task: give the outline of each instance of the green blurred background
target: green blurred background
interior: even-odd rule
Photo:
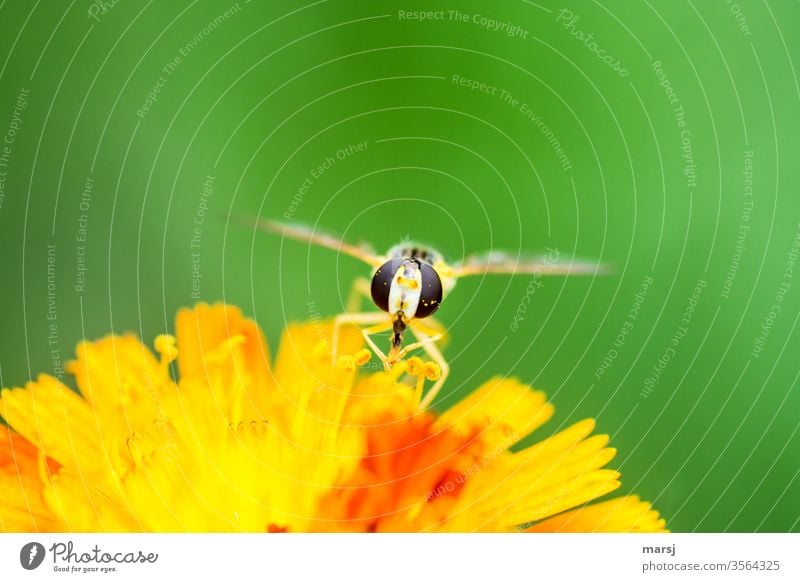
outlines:
[[[171,328],[175,310],[200,300],[233,302],[259,321],[274,347],[286,322],[341,312],[352,280],[366,269],[349,257],[259,233],[229,220],[233,214],[285,217],[385,249],[405,236],[430,242],[453,259],[491,248],[526,254],[550,246],[564,259],[583,257],[614,264],[615,275],[601,278],[474,278],[461,281],[438,314],[452,335],[445,352],[454,370],[436,406],[442,409],[495,374],[513,374],[550,394],[557,415],[537,437],[591,415],[620,451],[613,464],[623,472],[624,488],[654,502],[674,531],[800,531],[798,326],[800,276],[794,263],[799,242],[800,88],[794,66],[800,56],[800,4],[787,2],[571,2],[564,6],[530,2],[245,2],[93,2],[49,3],[6,0],[0,6],[0,169],[0,370],[3,386],[20,385],[41,371],[53,373],[79,340],[130,329],[148,340]],[[417,10],[436,10],[438,19],[415,19]],[[361,143],[361,150],[336,156],[342,148]]]

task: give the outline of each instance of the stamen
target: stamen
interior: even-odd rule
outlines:
[[[342,355],[337,358],[336,367],[337,371],[349,372],[353,372],[356,368],[368,363],[372,356],[371,350],[364,348],[352,355]]]
[[[405,360],[400,360],[387,371],[385,373],[389,378],[392,382],[396,383],[402,375],[404,373],[407,371],[408,362]]]
[[[163,334],[156,337],[154,344],[156,351],[161,355],[161,365],[165,366],[176,359],[178,356],[178,350],[176,346],[176,339],[173,335]]]
[[[422,400],[424,384],[425,380],[436,381],[441,378],[442,372],[440,365],[431,361],[425,362],[420,358],[416,356],[412,356],[406,360],[406,372],[411,376],[417,378],[415,388],[415,406],[418,408]]]
[[[353,355],[342,355],[337,358],[336,366],[336,370],[342,372],[353,372],[356,367]]]
[[[413,356],[407,359],[407,365],[406,370],[409,375],[414,376],[418,376],[424,369],[425,365],[421,358]]]
[[[364,347],[353,355],[355,366],[362,366],[369,362],[372,356],[372,352]]]
[[[435,381],[439,379],[442,373],[441,368],[437,363],[433,362],[426,362],[424,369],[424,373],[427,379],[431,381]]]
[[[415,407],[418,407],[422,397],[425,378],[426,378],[425,370],[426,366],[424,362],[418,356],[413,356],[409,359],[408,357],[406,370],[409,375],[417,377],[414,400],[415,404]]]

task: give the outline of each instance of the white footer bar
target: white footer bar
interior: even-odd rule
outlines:
[[[3,580],[141,580],[152,576],[160,580],[167,576],[256,576],[258,580],[383,581],[421,582],[429,580],[577,580],[579,576],[590,576],[598,580],[800,580],[800,534],[373,534],[0,534],[0,570]]]

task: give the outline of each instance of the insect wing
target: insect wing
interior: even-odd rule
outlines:
[[[500,274],[581,275],[604,275],[610,272],[608,266],[592,262],[577,260],[561,260],[549,253],[534,257],[515,257],[510,254],[502,252],[492,252],[483,254],[470,256],[463,263],[453,266],[453,276],[460,277],[473,275]]]
[[[318,231],[307,226],[298,224],[290,224],[274,220],[259,218],[244,218],[244,222],[261,230],[285,236],[292,239],[317,245],[350,255],[374,267],[380,266],[385,259],[379,256],[369,247],[365,245],[353,245],[345,242],[333,235]]]

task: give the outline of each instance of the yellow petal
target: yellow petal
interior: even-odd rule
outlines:
[[[540,519],[574,507],[605,494],[619,487],[618,472],[600,469],[612,459],[616,451],[605,447],[609,437],[602,435],[586,438],[594,426],[594,422],[588,418],[519,453],[505,453],[492,460],[468,481],[455,512],[457,516],[450,527],[459,531],[479,529],[495,530]]]
[[[571,479],[558,484],[542,492],[525,497],[508,509],[502,516],[502,522],[509,525],[535,521],[561,512],[598,498],[619,488],[621,484],[618,480],[621,474],[612,470],[598,470],[579,475]]]
[[[637,496],[624,496],[583,507],[551,517],[530,527],[525,531],[532,532],[664,532],[665,521],[659,517],[658,512],[652,509],[651,504],[640,500]]]
[[[333,365],[332,350],[333,327],[331,323],[318,321],[310,324],[292,324],[287,327],[281,341],[276,361],[275,377],[276,381],[273,405],[281,411],[283,417],[292,419],[289,431],[295,438],[305,439],[305,434],[309,434],[309,423],[315,424],[317,434],[327,431],[335,438],[338,425],[342,420],[351,392],[356,370],[337,367]],[[363,346],[363,337],[352,325],[341,328],[337,354],[344,355],[357,353]]]
[[[178,361],[181,378],[201,381],[209,386],[218,405],[231,422],[264,418],[267,414],[267,397],[272,390],[273,380],[269,362],[269,352],[266,341],[261,331],[253,321],[246,319],[238,308],[221,304],[212,305],[200,304],[193,309],[180,309],[176,319],[176,332],[178,348]]]
[[[14,430],[32,443],[45,455],[65,466],[79,468],[85,473],[96,474],[104,469],[104,458],[102,435],[98,430],[96,419],[89,405],[84,399],[52,377],[42,374],[36,382],[28,383],[24,389],[2,389],[2,416]]]
[[[477,428],[480,432],[480,437],[495,446],[509,447],[547,421],[553,415],[553,406],[546,401],[546,397],[542,392],[536,391],[514,379],[496,377],[481,386],[464,399],[445,412],[439,420],[438,427],[450,426],[459,432],[468,434]]]
[[[110,336],[94,342],[83,341],[78,347],[76,360],[68,363],[67,370],[75,376],[79,389],[94,410],[101,431],[107,440],[123,438],[147,425],[164,405],[164,386],[169,380],[166,368],[161,366],[151,352],[134,335]]]
[[[96,487],[94,481],[85,474],[69,469],[62,469],[49,477],[49,481],[43,490],[43,497],[51,515],[57,517],[64,530],[80,532],[127,532],[142,531],[140,527],[121,502]]]

